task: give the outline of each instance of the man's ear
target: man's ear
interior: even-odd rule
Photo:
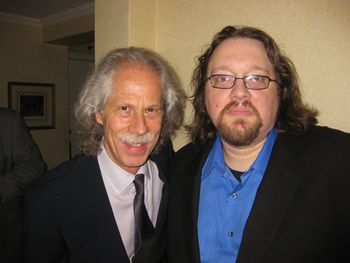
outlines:
[[[101,113],[102,112],[95,112],[95,118],[96,122],[102,126],[103,126],[103,117]]]

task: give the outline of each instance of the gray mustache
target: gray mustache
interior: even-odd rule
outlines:
[[[119,138],[123,143],[132,144],[145,144],[150,143],[153,141],[154,137],[152,134],[148,133],[147,133],[143,135],[128,134],[120,135]]]

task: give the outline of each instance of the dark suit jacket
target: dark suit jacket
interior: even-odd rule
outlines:
[[[25,123],[18,113],[6,108],[0,108],[0,201],[0,262],[5,263],[12,263],[19,262],[19,254],[22,237],[22,218],[23,214],[21,205],[21,201],[23,190],[27,187],[38,177],[45,171],[45,164],[42,159],[38,148],[32,138]]]
[[[278,135],[266,172],[259,188],[250,214],[245,227],[242,241],[236,263],[279,263],[286,262],[295,263],[350,262],[350,135],[339,131],[323,127],[311,127],[303,135],[297,136],[286,133],[282,133]],[[168,258],[169,262],[194,263],[200,262],[197,233],[197,224],[201,169],[206,160],[210,150],[212,142],[206,145],[200,146],[187,145],[176,154],[170,166],[169,172]]]
[[[25,245],[23,257],[25,262],[36,263],[58,262],[91,263],[125,263],[129,262],[112,210],[103,181],[98,163],[97,158],[80,155],[70,161],[66,162],[47,174],[33,187],[25,193]],[[147,245],[143,243],[139,252],[135,258],[135,262],[150,263],[160,262],[165,250],[166,240],[165,233],[167,194],[167,182],[164,177],[164,172],[167,165],[167,161],[172,153],[172,148],[168,147],[166,151],[152,157],[158,166],[160,177],[164,182],[163,193],[156,226],[156,235]]]

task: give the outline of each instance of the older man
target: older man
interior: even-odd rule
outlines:
[[[82,138],[82,149],[84,154],[64,163],[49,173],[25,195],[26,215],[25,226],[26,238],[24,256],[24,262],[70,262],[93,263],[161,262],[165,246],[165,218],[167,190],[165,171],[172,149],[169,138],[182,123],[184,104],[184,93],[177,75],[170,65],[156,53],[142,48],[126,48],[112,51],[103,58],[81,92],[75,113],[80,128],[79,132]]]
[[[193,78],[195,115],[189,130],[192,142],[176,153],[169,169],[169,261],[176,263],[210,263],[214,262],[227,263],[293,263],[350,262],[348,250],[350,242],[350,164],[349,160],[350,134],[317,125],[317,111],[306,106],[302,101],[295,69],[290,60],[283,55],[273,39],[267,34],[259,29],[247,27],[239,28],[228,26],[218,33],[198,61]]]

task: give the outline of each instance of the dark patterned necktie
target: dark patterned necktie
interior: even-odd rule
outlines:
[[[154,228],[150,219],[147,212],[144,202],[144,174],[137,174],[133,182],[135,186],[136,192],[133,205],[134,213],[135,226],[134,235],[134,254],[135,256],[141,246],[141,243],[148,239],[152,236],[154,232]]]

